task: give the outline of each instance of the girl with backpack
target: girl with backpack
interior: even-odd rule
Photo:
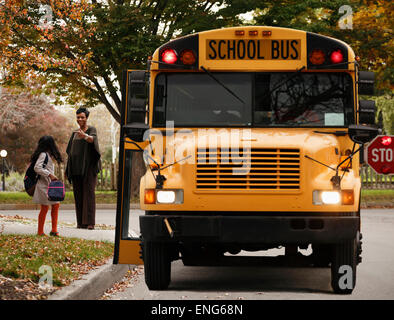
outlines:
[[[59,236],[57,229],[58,214],[60,203],[48,200],[47,192],[50,181],[58,180],[54,173],[54,160],[58,163],[64,162],[52,136],[44,136],[39,139],[38,145],[31,158],[31,162],[35,163],[34,170],[39,176],[35,189],[33,197],[34,202],[41,205],[41,207],[38,219],[38,235],[45,235],[44,230],[45,219],[50,205],[51,207],[51,215],[52,229],[50,233],[51,236]]]

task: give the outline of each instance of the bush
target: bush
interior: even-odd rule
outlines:
[[[11,191],[15,192],[24,191],[24,184],[23,179],[24,181],[24,175],[17,172],[11,172],[10,175],[5,178],[5,183],[6,191]]]

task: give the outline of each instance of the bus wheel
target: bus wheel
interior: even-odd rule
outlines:
[[[331,285],[335,293],[340,294],[351,294],[356,284],[356,272],[358,252],[357,251],[358,246],[357,242],[358,236],[355,239],[336,244],[333,247],[333,256],[331,266]]]
[[[143,254],[144,266],[145,280],[146,284],[150,290],[164,290],[168,288],[171,278],[171,265],[170,252],[168,247],[165,243],[155,242],[148,242],[143,242]]]

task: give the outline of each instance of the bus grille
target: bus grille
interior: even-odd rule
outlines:
[[[231,149],[197,149],[196,158],[196,189],[250,189],[265,190],[300,189],[300,149],[259,148],[252,148],[234,153]]]

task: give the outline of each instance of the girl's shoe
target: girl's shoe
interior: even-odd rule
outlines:
[[[42,237],[48,236],[44,233],[40,234],[36,234],[39,236],[44,236]]]
[[[90,230],[94,230],[94,225],[88,225],[87,229]]]
[[[52,232],[51,230],[50,235],[51,236],[59,237],[59,232]]]

